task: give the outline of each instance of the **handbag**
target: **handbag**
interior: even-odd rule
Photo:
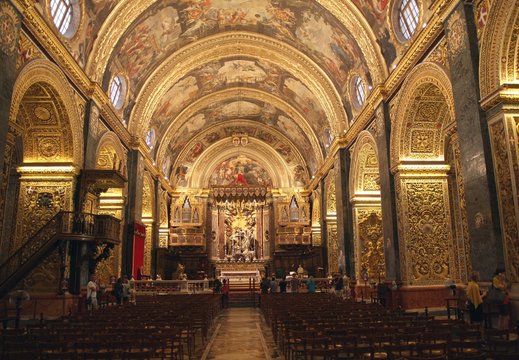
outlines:
[[[486,297],[487,302],[492,303],[503,303],[505,298],[505,293],[504,291],[494,287],[492,287],[489,291]]]
[[[85,301],[86,305],[91,305],[92,301],[92,300],[91,296],[88,296]]]

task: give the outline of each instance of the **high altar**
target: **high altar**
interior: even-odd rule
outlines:
[[[323,266],[319,239],[320,225],[312,226],[311,193],[305,193],[296,188],[283,187],[276,186],[277,179],[273,179],[261,164],[252,161],[243,155],[213,165],[213,171],[206,176],[207,182],[200,180],[205,187],[187,187],[178,193],[172,204],[170,224],[168,250],[160,250],[158,254],[158,272],[169,278],[180,264],[184,265],[189,278],[199,278],[206,275],[210,277],[250,277],[259,280],[261,276],[276,272],[282,274],[294,269],[306,258],[301,254],[312,254],[312,264],[304,263],[305,267],[315,269]],[[189,179],[192,186],[198,182],[193,179]],[[312,240],[312,231],[314,235],[314,244]]]

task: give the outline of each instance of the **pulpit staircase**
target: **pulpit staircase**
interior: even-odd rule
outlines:
[[[97,215],[78,212],[67,212],[63,211],[58,213],[53,217],[21,246],[4,262],[0,266],[0,298],[3,298],[20,281],[26,276],[61,244],[65,241],[69,240],[82,241],[93,241],[103,243],[119,243],[120,220],[108,215]]]

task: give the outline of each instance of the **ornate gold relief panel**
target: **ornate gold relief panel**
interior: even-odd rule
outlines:
[[[60,258],[59,251],[57,248],[37,266],[16,286],[32,293],[57,293],[59,284],[60,272]]]
[[[401,271],[404,282],[414,285],[421,285],[444,284],[445,280],[452,276],[451,272],[454,257],[452,245],[452,238],[447,178],[404,178],[399,172],[396,176],[397,205],[399,218],[398,228],[400,243]]]
[[[20,194],[18,206],[18,211],[16,235],[16,240],[11,246],[10,254],[15,250],[51,219],[54,215],[60,211],[72,211],[72,196],[74,189],[74,181],[60,181],[56,179],[45,181],[22,180],[20,187]]]
[[[356,279],[362,279],[361,272],[366,271],[369,279],[373,279],[377,281],[385,278],[384,239],[382,225],[382,212],[379,205],[374,207],[356,207],[354,210],[355,248],[356,260]]]
[[[500,211],[505,253],[505,259],[507,275],[514,282],[519,282],[519,245],[518,241],[519,237],[518,224],[519,219],[518,194],[518,182],[519,177],[518,170],[519,163],[518,159],[519,147],[519,117],[505,117],[493,123],[490,127],[492,146],[494,169],[498,194],[499,206]]]
[[[327,227],[327,238],[328,260],[328,273],[331,274],[335,273],[339,271],[339,258],[340,256],[339,251],[337,231],[337,226],[336,222],[328,222]]]
[[[312,218],[312,242],[313,246],[322,246],[321,231],[321,192],[317,190],[313,191]]]

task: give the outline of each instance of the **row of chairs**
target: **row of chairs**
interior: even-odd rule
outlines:
[[[519,358],[517,336],[506,331],[488,330],[483,335],[479,326],[467,324],[461,320],[439,320],[429,316],[387,309],[377,304],[367,304],[341,299],[329,294],[298,294],[298,296],[281,296],[274,294],[262,296],[261,304],[264,315],[271,327],[275,340],[287,359],[415,359],[419,358],[436,359],[496,359]]]
[[[220,299],[218,295],[200,294],[194,295],[151,296],[138,297],[135,304],[126,304],[122,306],[112,306],[95,311],[78,314],[72,317],[45,322],[39,325],[19,330],[3,330],[0,339],[0,359],[7,359],[174,359],[193,358],[196,338],[205,343],[208,333],[214,325],[215,318],[220,310]]]

